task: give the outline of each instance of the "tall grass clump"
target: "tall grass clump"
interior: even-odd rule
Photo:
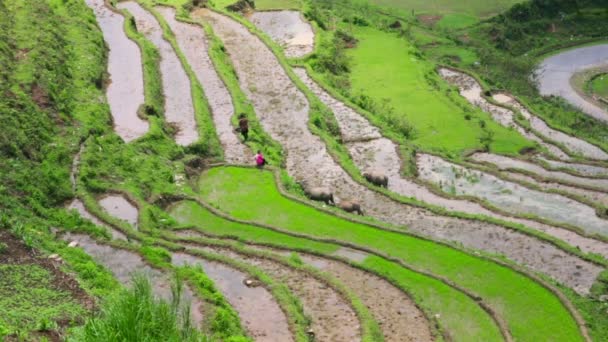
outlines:
[[[125,289],[107,299],[103,305],[99,315],[88,320],[85,326],[69,341],[101,341],[157,341],[176,342],[180,341],[193,342],[209,341],[209,339],[193,327],[190,318],[189,305],[180,305],[182,291],[179,285],[172,286],[172,294],[173,298],[170,302],[154,297],[149,279],[142,275],[135,275],[131,288]]]

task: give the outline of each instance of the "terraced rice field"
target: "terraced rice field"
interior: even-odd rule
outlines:
[[[182,7],[184,1],[120,1],[115,3],[87,0],[108,50],[107,70],[111,83],[99,91],[112,119],[104,134],[72,143],[71,192],[56,215],[69,223],[53,230],[67,258],[75,250],[87,253],[89,265],[100,265],[127,288],[136,273],[150,278],[154,295],[172,302],[185,311],[182,320],[218,340],[251,341],[590,341],[605,334],[596,324],[598,306],[591,306],[602,289],[608,257],[608,151],[549,126],[508,93],[486,93],[480,82],[463,71],[433,66],[397,35],[372,28],[355,27],[354,34],[362,39],[348,54],[355,60],[350,80],[357,94],[383,97],[397,110],[388,116],[363,110],[341,91],[331,88],[307,60],[314,57],[319,29],[296,10],[246,13],[227,12],[224,2],[206,7]],[[413,136],[399,139],[389,124],[392,115],[407,118],[415,130]],[[255,168],[252,145],[277,159],[277,164]],[[319,186],[332,193],[333,204],[316,202],[304,195]],[[247,142],[236,128],[241,112],[249,117],[253,138]],[[364,172],[380,173],[388,181],[383,187],[365,179]],[[395,48],[395,54],[386,60],[377,59],[378,47]],[[347,201],[360,205],[362,216],[339,209]],[[335,133],[315,120],[319,118],[336,124]],[[368,85],[361,67],[371,60]],[[288,1],[277,7],[294,9],[302,4]],[[484,145],[484,133],[496,138]],[[108,160],[95,159],[105,153]]]

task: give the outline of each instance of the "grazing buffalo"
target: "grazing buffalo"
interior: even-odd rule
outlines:
[[[360,204],[354,201],[341,201],[338,206],[341,209],[347,212],[351,213],[355,212],[359,215],[364,215],[363,210],[362,212]]]
[[[363,175],[367,181],[377,186],[388,188],[388,178],[383,172],[375,170],[369,170],[365,172],[364,171]]]
[[[328,205],[335,205],[334,199],[333,198],[333,194],[329,189],[325,187],[322,187],[306,188],[306,186],[304,190],[306,195],[309,199],[316,201],[320,201],[324,202]]]

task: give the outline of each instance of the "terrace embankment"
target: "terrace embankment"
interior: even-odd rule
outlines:
[[[425,209],[399,203],[354,181],[332,158],[320,138],[311,133],[308,126],[308,102],[304,95],[295,85],[269,48],[245,27],[230,18],[205,9],[193,12],[194,17],[209,22],[218,36],[222,39],[227,50],[231,57],[242,88],[254,106],[264,128],[275,140],[281,143],[287,152],[286,165],[288,173],[298,181],[305,181],[311,186],[326,186],[332,189],[337,200],[354,199],[360,201],[366,214],[387,222],[407,227],[411,230],[436,239],[461,242],[465,246],[504,255],[531,268],[549,275],[561,282],[582,292],[587,292],[601,268],[569,254],[542,240],[498,225],[485,222],[437,215]],[[586,268],[589,272],[581,272],[580,267]]]
[[[149,128],[149,124],[138,116],[139,107],[144,104],[144,86],[142,60],[141,53],[137,44],[129,39],[124,31],[124,17],[107,7],[104,0],[86,0],[87,5],[93,9],[105,41],[109,49],[108,58],[108,70],[109,81],[107,85],[106,94],[116,132],[122,139],[128,142],[138,138],[145,134]]]
[[[552,128],[547,125],[545,121],[530,113],[530,111],[512,96],[505,93],[495,93],[492,97],[496,102],[510,106],[520,112],[525,119],[529,121],[531,128],[533,129],[548,139],[560,143],[572,152],[579,154],[586,158],[600,160],[608,160],[608,153],[607,153],[598,147],[583,140]]]
[[[110,270],[119,282],[125,285],[129,284],[135,274],[142,274],[146,276],[150,279],[155,295],[169,301],[172,299],[172,292],[171,288],[172,282],[171,278],[165,273],[149,266],[137,253],[122,249],[117,248],[99,243],[87,235],[66,233],[63,237],[64,240],[76,243],[80,247],[96,261]],[[196,326],[200,326],[204,318],[200,310],[204,304],[195,296],[188,286],[184,286],[181,297],[181,306],[189,305],[191,317]]]
[[[573,172],[577,173],[583,176],[598,177],[608,178],[608,168],[600,166],[584,164],[567,162],[553,160],[541,157],[537,158],[542,162],[547,163],[551,168],[560,169],[564,169]]]
[[[287,342],[294,341],[285,315],[268,290],[261,286],[249,287],[245,283],[249,276],[242,272],[218,262],[209,261],[202,258],[185,253],[174,253],[172,261],[176,266],[191,265],[199,265],[204,269],[205,273],[214,283],[238,313],[245,328],[251,337],[260,342],[268,342],[283,341]]]
[[[100,206],[109,214],[117,218],[125,221],[129,224],[136,229],[138,228],[138,222],[139,212],[138,208],[129,202],[123,195],[115,194],[109,194],[102,197],[99,201]]]
[[[324,341],[353,341],[361,339],[361,330],[359,321],[355,312],[348,302],[334,289],[325,282],[306,272],[295,269],[267,258],[263,258],[236,252],[230,249],[207,245],[192,243],[180,243],[189,248],[201,250],[210,253],[218,254],[256,267],[273,278],[285,284],[293,294],[297,296],[303,307],[304,312],[311,320],[310,328],[317,340]]]
[[[314,46],[314,33],[309,23],[303,19],[299,11],[294,11],[285,10],[281,11],[270,11],[254,12],[249,18],[253,24],[263,31],[280,44],[284,48],[284,52],[287,57],[302,57],[313,52]]]
[[[606,58],[608,55],[608,44],[601,44],[592,46],[582,47],[562,52],[544,59],[540,64],[534,74],[535,79],[537,80],[540,93],[546,96],[553,95],[562,97],[573,105],[579,108],[585,113],[601,121],[608,122],[608,112],[596,105],[588,101],[578,93],[572,86],[571,79],[576,73],[587,69],[596,68],[606,64]]]
[[[608,235],[608,226],[607,221],[598,217],[594,209],[586,205],[561,195],[548,193],[530,189],[515,183],[505,181],[495,176],[476,170],[472,170],[431,155],[423,154],[417,154],[417,162],[421,179],[439,185],[443,191],[457,195],[466,195],[481,198],[506,211],[518,214],[531,214],[554,222],[565,223],[579,228],[590,234],[601,234]]]
[[[130,1],[117,3],[118,8],[128,10],[135,18],[137,29],[151,42],[155,45],[160,55],[160,68],[164,99],[164,114],[166,121],[176,129],[175,139],[178,144],[185,146],[196,142],[199,138],[192,99],[191,85],[190,80],[183,67],[176,53],[170,43],[163,38],[163,32],[161,27],[153,15],[140,6],[137,2]]]
[[[180,21],[175,18],[176,12],[172,7],[158,6],[154,9],[161,14],[170,27],[176,39],[188,62],[201,85],[211,109],[216,130],[223,148],[225,161],[232,163],[246,163],[252,160],[251,151],[239,139],[231,122],[231,118],[234,114],[234,107],[230,93],[216,71],[208,53],[209,46],[208,40],[202,27]]]
[[[528,131],[517,123],[515,119],[515,113],[509,109],[492,104],[482,96],[483,91],[481,85],[472,77],[464,73],[445,68],[440,68],[439,71],[440,76],[450,83],[458,87],[461,95],[468,101],[482,110],[490,114],[495,121],[506,127],[514,129],[522,135],[544,147],[553,155],[562,160],[570,160],[569,155],[563,151],[557,146],[547,143],[533,133]]]

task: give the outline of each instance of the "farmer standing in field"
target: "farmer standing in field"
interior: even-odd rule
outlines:
[[[248,138],[248,129],[249,131],[248,123],[248,119],[247,119],[245,114],[243,113],[242,112],[239,116],[239,130],[242,135],[243,135],[245,142]]]

